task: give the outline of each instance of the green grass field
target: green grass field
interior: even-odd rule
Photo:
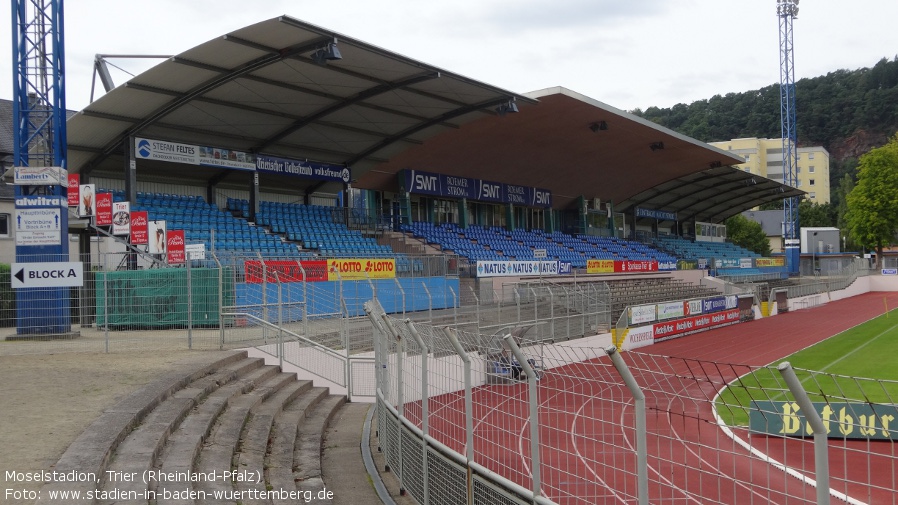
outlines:
[[[789,361],[812,401],[853,401],[892,404],[898,404],[898,309],[890,312],[774,363],[734,382],[718,397],[716,405],[718,413],[727,424],[744,425],[748,421],[747,408],[752,400],[784,401],[793,399],[776,367],[780,362]]]

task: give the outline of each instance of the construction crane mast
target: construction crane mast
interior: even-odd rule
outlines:
[[[13,59],[13,166],[15,181],[16,271],[12,273],[22,284],[16,289],[17,333],[21,335],[71,335],[70,300],[69,288],[53,283],[34,283],[24,272],[33,266],[55,264],[69,261],[66,159],[66,122],[63,20],[63,0],[12,0]]]
[[[799,0],[777,0],[777,15],[779,19],[781,125],[783,165],[783,183],[792,187],[797,187],[797,144],[794,57],[793,32],[793,22],[797,18]],[[800,250],[798,197],[789,197],[784,199],[783,242],[787,269],[790,274],[799,273]]]

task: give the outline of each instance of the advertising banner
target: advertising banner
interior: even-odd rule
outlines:
[[[772,258],[755,258],[755,265],[758,267],[780,267],[785,266],[785,258],[781,257],[776,257]]]
[[[676,262],[677,269],[682,270],[694,270],[699,268],[698,261],[694,259],[681,259]]]
[[[166,245],[167,262],[170,264],[182,264],[186,262],[185,245],[185,234],[184,230],[169,230],[167,234]]]
[[[658,265],[657,261],[644,261],[624,260],[624,261],[615,261],[615,272],[643,272],[658,271]]]
[[[654,304],[650,305],[635,306],[628,308],[628,319],[630,325],[635,325],[647,323],[655,321],[657,318],[657,306]]]
[[[698,315],[702,313],[702,300],[698,299],[699,300],[690,300],[685,303],[685,307],[686,311],[685,315],[689,316],[690,315]]]
[[[654,343],[653,330],[653,325],[647,325],[636,328],[629,328],[621,348],[624,350],[629,350],[647,346]]]
[[[685,315],[684,302],[666,302],[657,304],[657,320],[666,320],[674,318],[681,318]]]
[[[344,166],[289,159],[258,155],[256,159],[255,170],[260,173],[279,174],[347,184],[351,181],[351,174],[350,169]]]
[[[148,220],[148,211],[135,211],[131,213],[130,220],[130,230],[131,236],[130,243],[136,245],[143,245],[148,244],[149,239]]]
[[[715,268],[741,268],[741,264],[740,259],[736,258],[718,258],[714,260],[714,264]]]
[[[25,185],[34,186],[38,185],[45,186],[64,186],[67,182],[67,171],[61,167],[41,166],[16,166],[13,171],[14,185]]]
[[[80,176],[80,174],[68,174],[67,181],[68,179],[67,193],[68,207],[79,207]]]
[[[327,261],[328,280],[334,281],[339,280],[349,280],[395,278],[395,259],[332,259]]]
[[[405,188],[412,193],[454,198],[462,198],[481,201],[535,207],[550,208],[552,204],[551,194],[549,190],[525,186],[513,185],[497,182],[465,177],[452,176],[416,170],[405,170],[404,175]]]
[[[96,196],[96,226],[108,226],[112,225],[113,219],[112,207],[113,201],[113,195],[110,193],[98,193]]]
[[[654,339],[658,341],[674,336],[683,335],[706,329],[728,324],[740,322],[740,313],[738,309],[734,309],[713,314],[694,316],[653,325],[654,331]]]
[[[719,296],[717,297],[713,297],[702,300],[702,313],[706,314],[721,311],[727,309],[727,304],[725,296]]]
[[[889,440],[898,441],[898,406],[855,402],[812,402],[813,407],[819,415],[827,432],[827,437],[841,439]],[[752,401],[753,409],[749,410],[749,427],[751,431],[759,433],[800,437],[812,437],[813,432],[798,404],[794,402],[782,401]]]
[[[244,263],[245,279],[247,283],[259,283],[266,282],[275,283],[300,282],[304,281],[313,282],[319,282],[328,281],[327,266],[327,260],[311,260],[307,261],[285,260],[251,260]]]
[[[130,202],[112,202],[112,235],[126,236],[130,234],[130,225],[131,221],[130,208]]]
[[[587,274],[607,273],[611,273],[615,272],[615,260],[587,260]]]
[[[153,254],[165,254],[167,242],[166,237],[166,222],[163,220],[154,220],[148,222],[147,228],[148,230],[148,253]]]
[[[558,275],[560,270],[558,261],[476,261],[477,277],[502,277],[552,275]]]
[[[78,217],[91,217],[95,215],[95,184],[82,184],[79,188]]]
[[[637,207],[635,213],[637,218],[643,217],[652,218],[658,220],[677,221],[677,214],[673,212],[650,209],[648,209]]]

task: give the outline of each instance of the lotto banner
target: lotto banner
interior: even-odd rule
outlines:
[[[275,283],[300,282],[304,281],[313,282],[328,281],[327,268],[327,261],[323,260],[298,261],[294,260],[252,260],[244,263],[245,277],[246,283],[260,283],[264,282]]]
[[[328,280],[334,281],[339,280],[349,280],[372,279],[395,278],[395,259],[332,259],[327,261],[327,266]]]
[[[615,273],[615,260],[587,260],[587,274],[606,273]]]

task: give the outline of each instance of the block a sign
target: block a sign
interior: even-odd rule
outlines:
[[[83,264],[79,262],[45,262],[43,263],[12,263],[11,268],[11,285],[12,289],[29,288],[66,287],[83,287]]]

